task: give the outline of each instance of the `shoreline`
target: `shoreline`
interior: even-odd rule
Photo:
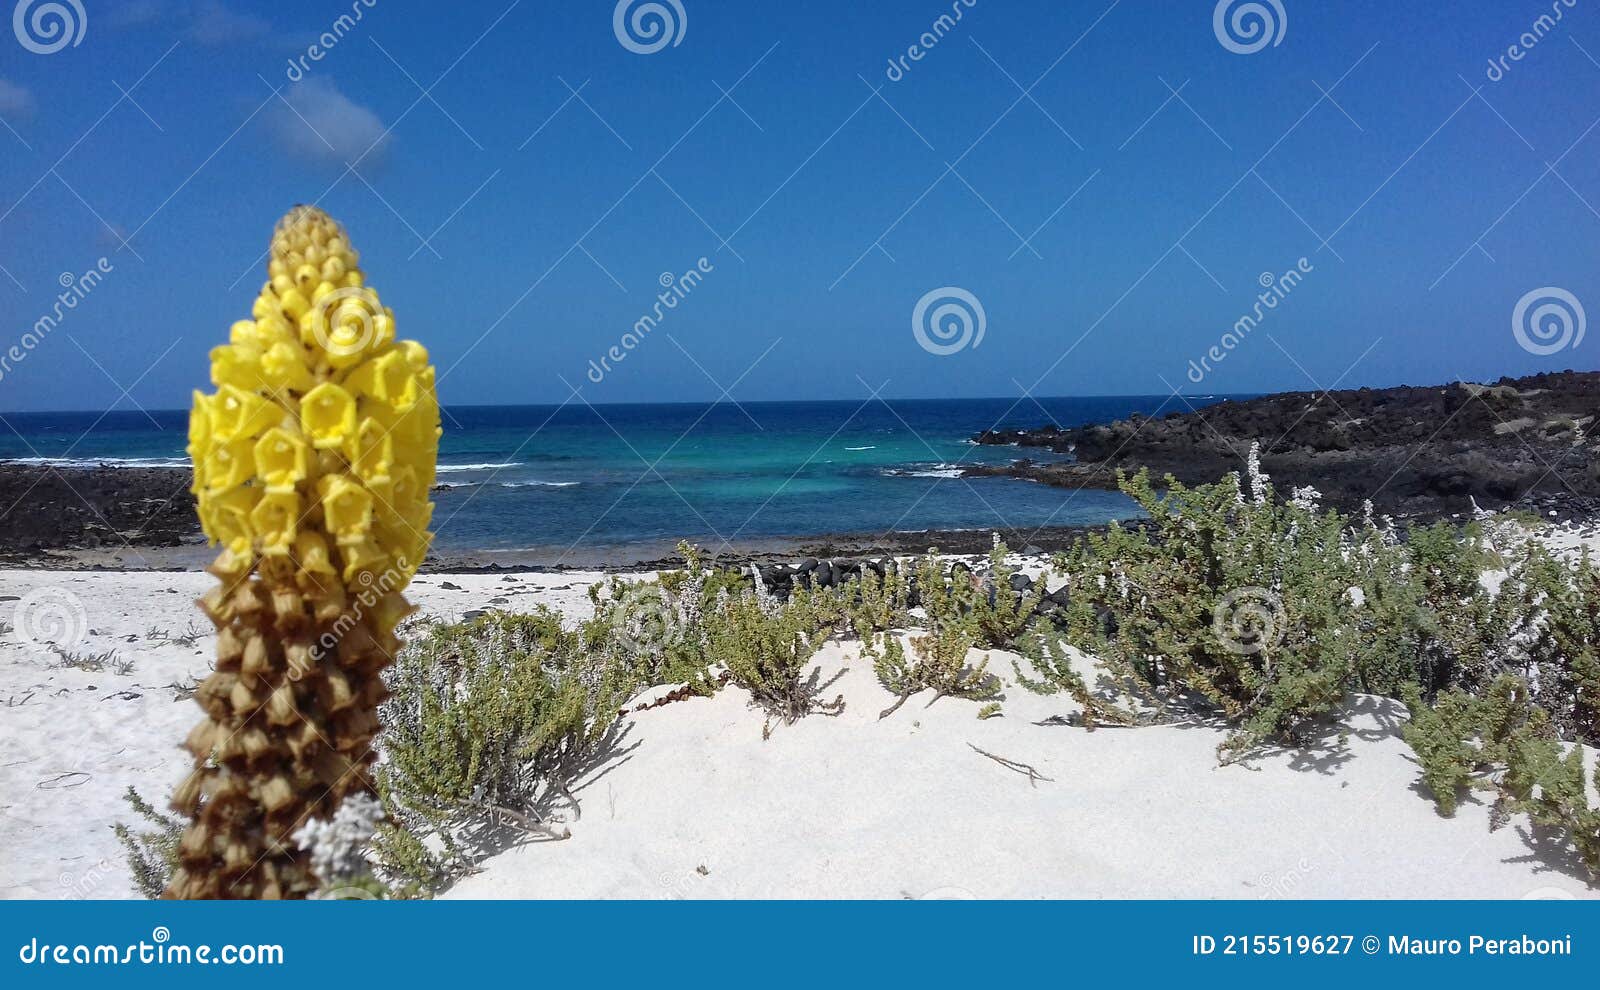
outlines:
[[[689,540],[705,549],[713,561],[729,566],[836,558],[919,555],[932,549],[949,556],[980,556],[990,551],[995,533],[1017,552],[1037,555],[1062,550],[1088,534],[1106,529],[1102,526],[1054,526],[1036,530],[1014,528],[910,531],[887,533],[839,533],[751,538],[723,546],[715,537]],[[618,573],[648,572],[683,565],[676,551],[677,540],[665,539],[609,546],[567,547],[561,546],[431,551],[419,574],[568,573],[601,570]],[[204,570],[218,551],[202,543],[191,542],[173,546],[140,547],[54,548],[23,555],[12,551],[0,552],[0,567],[41,572],[196,572]]]
[[[1025,455],[1005,466],[972,465],[962,477],[1012,477],[1070,489],[1115,489],[1119,470],[1131,474],[1147,467],[1156,479],[1170,474],[1186,485],[1206,484],[1243,467],[1246,452],[1259,443],[1260,466],[1286,491],[1306,485],[1319,491],[1329,506],[1354,515],[1369,501],[1378,513],[1416,524],[1470,517],[1475,509],[1533,511],[1546,521],[1583,521],[1600,515],[1600,462],[1592,435],[1600,399],[1600,372],[1563,371],[1482,384],[1459,381],[1440,385],[1276,393],[1153,417],[1136,415],[1110,423],[986,431],[971,438],[980,445],[1072,455],[1072,461],[1041,463]]]

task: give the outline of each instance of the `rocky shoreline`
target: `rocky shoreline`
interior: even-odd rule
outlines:
[[[0,562],[30,566],[58,566],[60,561],[46,558],[52,551],[118,549],[173,548],[201,541],[190,471],[158,468],[62,467],[13,462],[0,464]]]
[[[1323,494],[1325,503],[1351,513],[1370,500],[1378,512],[1417,522],[1466,516],[1476,506],[1486,509],[1522,508],[1558,522],[1600,515],[1600,439],[1594,418],[1600,410],[1600,373],[1567,371],[1500,381],[1492,385],[1457,383],[1440,386],[1283,393],[1242,401],[1229,401],[1156,419],[1136,416],[1109,424],[984,432],[973,439],[979,443],[1074,454],[1075,462],[1040,463],[1026,457],[1006,466],[971,466],[963,472],[968,477],[1011,476],[1068,488],[1115,489],[1117,472],[1148,468],[1158,477],[1170,474],[1186,485],[1204,484],[1241,468],[1252,443],[1260,442],[1262,467],[1284,489],[1309,485]]]
[[[965,477],[1010,476],[1066,488],[1116,489],[1118,472],[1145,468],[1192,485],[1207,483],[1240,468],[1252,442],[1260,442],[1263,469],[1284,489],[1309,485],[1322,493],[1326,504],[1354,513],[1370,498],[1377,511],[1412,523],[1469,516],[1473,509],[1525,508],[1554,523],[1600,518],[1600,373],[1560,372],[1494,383],[1276,394],[1153,419],[1137,416],[1108,424],[985,432],[974,439],[979,443],[1072,454],[1076,460],[1043,462],[1024,457],[1008,465],[968,466]],[[0,462],[0,565],[38,568],[194,570],[207,562],[187,469],[70,467]],[[719,563],[734,566],[901,556],[935,548],[952,555],[986,554],[993,536],[986,530],[831,534],[746,540],[715,553]],[[586,569],[649,570],[680,564],[671,543],[639,546],[436,552],[426,568],[471,573]],[[1000,532],[1011,548],[1035,554],[1062,549],[1096,527],[1052,527]]]
[[[193,570],[204,566],[213,554],[205,546],[189,487],[191,474],[183,469],[44,466],[14,462],[0,464],[0,566],[94,570],[102,569]],[[990,529],[976,530],[830,534],[745,540],[716,554],[719,564],[742,566],[754,562],[796,563],[808,559],[915,555],[936,546],[941,552],[969,556],[988,552],[993,539]],[[649,570],[682,565],[671,543],[609,548],[536,547],[513,551],[439,551],[429,555],[426,569],[460,573],[525,572],[584,569]],[[1052,527],[1000,533],[1010,546],[1044,553],[1064,548],[1087,531],[1082,527]]]

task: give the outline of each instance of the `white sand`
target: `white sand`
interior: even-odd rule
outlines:
[[[1245,766],[1219,767],[1214,751],[1226,733],[1212,726],[1085,730],[1042,722],[1075,709],[1065,698],[1040,698],[1014,686],[1008,655],[994,652],[991,669],[1007,680],[1004,717],[980,722],[970,701],[913,699],[885,721],[876,717],[891,701],[852,644],[832,643],[818,657],[824,672],[847,671],[838,684],[849,705],[839,718],[813,716],[761,740],[762,717],[736,688],[632,715],[621,750],[587,776],[578,793],[584,809],[568,840],[531,842],[497,855],[450,893],[456,897],[1594,897],[1574,864],[1537,859],[1516,827],[1489,833],[1485,806],[1470,802],[1452,819],[1440,819],[1418,786],[1416,766],[1398,735],[1404,709],[1381,699],[1356,697],[1345,719],[1349,744],[1308,754],[1272,754]],[[120,796],[130,783],[159,803],[181,776],[188,758],[176,748],[200,712],[166,685],[205,676],[214,637],[187,648],[145,636],[152,626],[180,635],[188,621],[204,622],[191,603],[211,581],[198,573],[69,573],[0,570],[0,596],[24,597],[43,587],[70,592],[85,604],[92,631],[78,653],[116,651],[134,665],[127,674],[60,669],[46,651],[0,636],[0,898],[135,896],[111,823],[135,820]],[[598,574],[423,576],[414,591],[424,612],[454,617],[472,608],[548,604],[572,618],[589,613],[586,587]],[[969,747],[1032,766],[1049,781],[1032,782]],[[0,602],[0,618],[10,619],[17,602]]]
[[[1077,897],[1264,898],[1600,896],[1577,879],[1534,859],[1513,829],[1490,834],[1484,806],[1468,805],[1447,821],[1414,789],[1417,771],[1395,728],[1404,718],[1402,705],[1359,697],[1346,721],[1352,732],[1347,750],[1303,758],[1278,754],[1244,766],[1219,767],[1214,750],[1224,733],[1208,728],[1083,729],[1035,723],[1074,710],[1071,703],[1007,687],[1004,717],[979,722],[972,702],[914,698],[885,721],[876,717],[891,701],[852,647],[834,644],[821,657],[824,672],[849,668],[840,684],[849,706],[838,719],[813,716],[761,740],[762,720],[736,689],[638,714],[623,753],[580,791],[583,812],[567,841],[531,843],[499,855],[452,891],[454,897],[961,898]],[[969,747],[1032,766],[1051,781],[1031,782]]]
[[[130,784],[160,809],[190,763],[178,746],[202,714],[192,699],[178,700],[170,685],[191,683],[208,675],[216,637],[208,632],[191,648],[149,638],[151,628],[182,636],[187,625],[211,629],[194,602],[215,580],[200,572],[64,572],[0,570],[0,599],[41,594],[53,603],[81,602],[89,632],[73,652],[98,655],[115,648],[118,658],[133,663],[128,673],[82,671],[63,667],[49,650],[21,641],[15,628],[0,636],[0,898],[138,897],[111,825],[116,822],[143,825],[121,797]],[[586,588],[601,577],[596,572],[560,574],[478,575],[422,575],[409,593],[425,612],[453,619],[477,608],[527,609],[540,602],[574,618],[591,613]],[[20,602],[0,600],[0,619],[15,626]],[[464,590],[444,590],[446,581]]]

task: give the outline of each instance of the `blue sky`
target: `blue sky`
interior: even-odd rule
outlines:
[[[1527,294],[1552,286],[1600,313],[1600,1],[1447,4],[1285,0],[1278,44],[1239,54],[1218,38],[1211,0],[741,2],[682,0],[679,43],[643,55],[618,40],[612,0],[430,3],[83,2],[81,40],[45,55],[0,32],[0,329],[8,347],[54,307],[63,274],[111,269],[47,338],[0,376],[0,409],[172,408],[206,377],[205,355],[251,307],[272,223],[292,203],[315,200],[346,224],[401,331],[433,350],[445,403],[562,402],[576,386],[590,402],[830,398],[975,396],[1241,392],[1440,381],[1592,367],[1600,339],[1540,355],[1518,344],[1512,317]],[[984,310],[982,345],[931,354],[912,331],[919,300],[947,286],[968,292]],[[711,271],[599,384],[585,374],[655,303],[661,275],[693,269],[703,257]],[[1185,373],[1256,305],[1264,275],[1298,267],[1304,279],[1196,384]],[[319,60],[289,68],[344,13],[362,12]],[[888,68],[955,6],[963,14],[900,72]],[[1488,68],[1554,7],[1563,14],[1497,74]]]

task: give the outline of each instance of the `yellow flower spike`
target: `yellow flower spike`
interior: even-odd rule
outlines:
[[[279,293],[280,305],[283,311],[296,321],[310,309],[310,301],[295,288],[291,288],[284,292]]]
[[[195,393],[188,438],[199,515],[208,539],[223,548],[209,569],[222,583],[201,602],[218,630],[215,670],[197,693],[208,718],[189,738],[196,765],[173,806],[192,821],[181,842],[167,896],[186,898],[308,897],[322,885],[310,857],[291,837],[307,820],[329,820],[347,796],[371,793],[370,766],[384,671],[399,646],[393,630],[411,608],[400,594],[427,553],[440,420],[432,370],[422,346],[394,339],[395,318],[370,288],[344,230],[318,208],[302,206],[289,211],[272,233],[266,285],[212,356],[213,394]],[[244,740],[239,745],[216,747],[214,740]],[[338,697],[337,712],[317,702]],[[286,698],[295,718],[282,718]]]
[[[211,436],[211,414],[210,409],[213,397],[194,389],[192,393],[192,410],[188,428],[188,441],[190,447],[202,451],[208,446]]]
[[[263,354],[259,363],[262,381],[266,388],[276,391],[289,390],[304,392],[313,387],[314,378],[311,371],[306,365],[304,348],[298,345],[280,341],[276,343]]]
[[[295,557],[301,569],[307,573],[319,575],[331,575],[337,573],[332,564],[327,544],[320,532],[302,531],[296,536],[295,547]]]
[[[412,369],[420,374],[429,370],[429,353],[425,347],[416,341],[405,340],[399,342],[396,346],[396,350],[404,356],[408,364]],[[432,376],[428,375],[428,382],[431,388]]]
[[[361,364],[350,372],[345,381],[345,387],[359,395],[389,404],[391,408],[408,406],[416,400],[415,390],[407,394],[408,382],[413,382],[416,376],[400,348],[394,348]]]
[[[323,382],[305,394],[301,401],[301,421],[304,431],[311,439],[312,445],[318,449],[334,449],[344,447],[353,436],[357,424],[355,399],[344,389],[330,382]]]
[[[346,475],[333,475],[322,478],[318,484],[326,527],[334,533],[339,544],[343,545],[360,543],[370,535],[373,519],[373,497],[369,490],[353,477]]]
[[[236,321],[230,328],[230,345],[259,345],[259,339],[256,324],[253,320]]]
[[[428,492],[419,485],[416,470],[412,465],[400,464],[391,469],[387,498],[377,503],[378,515],[383,524],[391,530],[404,531],[407,525],[405,507],[412,505],[420,498],[425,499]]]
[[[248,436],[225,440],[214,440],[203,462],[203,469],[207,492],[220,493],[239,487],[249,480],[254,471],[253,440]]]
[[[297,484],[308,476],[309,450],[303,439],[286,429],[279,426],[267,432],[255,443],[254,454],[256,475],[265,482],[268,493],[293,492]]]
[[[261,387],[261,373],[259,365],[261,353],[255,346],[242,345],[224,345],[214,348],[210,354],[212,383],[219,386],[229,385],[248,390]]]
[[[222,387],[209,405],[209,413],[212,435],[224,441],[240,438],[254,438],[282,422],[284,417],[283,408],[260,394],[229,384]]]
[[[187,452],[193,469],[193,476],[190,492],[198,496],[206,487],[206,469],[212,442],[210,404],[213,398],[195,390],[193,394],[192,409],[189,423]]]
[[[341,547],[341,554],[345,562],[342,578],[347,585],[357,589],[370,588],[382,579],[385,567],[389,562],[389,557],[370,539],[363,539]]]
[[[200,512],[203,530],[211,543],[230,546],[242,539],[248,543],[252,535],[250,516],[261,493],[250,488],[241,486],[203,500]]]
[[[285,556],[291,552],[295,538],[301,510],[300,497],[292,490],[284,492],[268,493],[262,497],[251,512],[250,520],[254,536],[260,542],[262,555]]]
[[[249,537],[242,537],[225,546],[223,551],[207,570],[221,579],[225,586],[232,586],[245,576],[254,562],[254,555]]]
[[[368,417],[362,420],[358,429],[353,466],[357,474],[370,486],[381,484],[387,486],[390,482],[390,473],[394,459],[394,442],[387,429],[376,419]]]
[[[320,280],[320,267],[307,262],[297,267],[293,274],[294,286],[307,296]]]
[[[267,350],[279,343],[299,344],[298,330],[293,330],[276,309],[274,312],[255,321],[257,345]],[[300,360],[304,363],[306,355],[300,354]]]

